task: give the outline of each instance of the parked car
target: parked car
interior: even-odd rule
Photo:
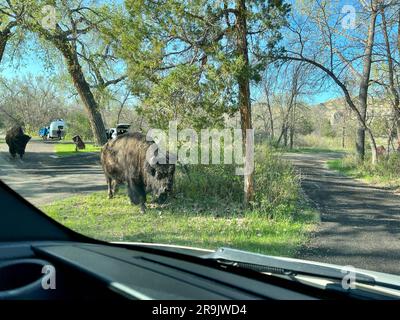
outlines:
[[[110,128],[106,130],[108,139],[114,139],[118,136],[127,132],[128,132],[131,125],[129,124],[123,123],[119,123],[121,124],[117,124],[117,126],[113,128]]]
[[[63,119],[58,119],[53,121],[52,121],[49,128],[48,137],[50,139],[56,139],[60,140],[65,137],[66,132],[65,129],[66,129],[65,122]]]
[[[49,127],[44,127],[40,128],[39,132],[39,136],[44,140],[47,140],[49,131]]]

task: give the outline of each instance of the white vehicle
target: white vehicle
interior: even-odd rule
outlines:
[[[48,139],[57,139],[61,140],[64,136],[65,138],[66,130],[65,132],[66,128],[65,121],[62,119],[59,119],[52,121],[49,127],[48,135]]]
[[[107,130],[108,135],[109,139],[114,139],[118,136],[127,132],[128,132],[131,125],[129,124],[123,123],[119,123],[121,124],[116,124],[118,125],[114,128],[111,128]]]
[[[117,135],[117,131],[116,128],[110,128],[105,131],[107,131],[107,135],[108,139],[115,139]]]

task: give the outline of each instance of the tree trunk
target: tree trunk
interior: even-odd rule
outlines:
[[[382,23],[382,29],[384,37],[386,50],[387,60],[388,66],[389,86],[390,92],[392,96],[391,102],[394,113],[398,140],[400,140],[400,96],[397,88],[396,88],[394,71],[393,60],[392,56],[388,31],[387,23],[385,15],[384,7],[382,5],[381,9]],[[398,39],[400,42],[400,18],[399,20]],[[400,46],[399,48],[398,48],[400,53]]]
[[[252,128],[251,111],[250,86],[248,74],[249,63],[247,41],[246,5],[245,0],[237,0],[237,49],[239,56],[241,56],[244,62],[244,67],[238,78],[239,96],[239,106],[241,121],[241,125],[243,144],[243,151],[247,156],[247,150],[254,147],[249,145],[248,144],[248,130]],[[247,172],[244,176],[244,203],[246,206],[254,199],[254,179],[253,172]]]
[[[292,149],[293,149],[294,143],[294,129],[293,125],[290,129],[289,138],[289,148]]]
[[[344,150],[345,146],[345,142],[346,128],[344,125],[342,128],[342,147]]]
[[[107,136],[103,120],[96,101],[88,83],[86,80],[77,56],[76,49],[62,32],[61,28],[57,24],[56,31],[56,35],[52,34],[48,30],[37,25],[32,26],[28,25],[28,27],[35,32],[37,32],[56,47],[62,54],[66,63],[68,72],[72,79],[74,85],[83,103],[88,115],[88,117],[96,144],[100,146],[107,142]]]
[[[270,135],[272,141],[274,138],[274,122],[273,117],[272,110],[269,98],[267,95],[267,104],[269,116],[270,126],[271,133]]]
[[[67,66],[68,71],[73,81],[74,86],[75,86],[88,114],[89,120],[95,140],[96,144],[100,146],[106,143],[107,139],[106,132],[103,120],[96,101],[91,91],[90,87],[85,78],[82,69],[80,65],[76,54],[69,44],[57,44],[56,45],[62,53],[65,59]]]
[[[285,123],[283,123],[281,127],[281,132],[277,141],[277,145],[279,146],[279,144],[280,144],[283,137],[284,137],[285,131],[286,130]]]
[[[15,22],[10,22],[0,33],[0,62],[1,62],[3,57],[6,46],[8,41],[12,35],[11,29],[15,26]]]
[[[364,54],[364,61],[363,69],[360,81],[359,90],[359,110],[363,121],[359,124],[359,128],[357,129],[356,148],[357,154],[359,161],[363,162],[365,158],[365,127],[364,125],[366,120],[368,93],[369,84],[372,61],[372,52],[374,41],[376,20],[377,12],[375,8],[372,8],[370,22],[368,29],[368,35],[365,49]]]
[[[357,128],[356,141],[356,149],[357,157],[360,162],[363,162],[365,158],[365,130],[362,124],[359,124],[359,127]],[[360,104],[360,113],[364,122],[366,121],[366,113],[365,106],[361,106],[361,102]]]
[[[370,139],[371,149],[371,162],[374,166],[376,164],[377,160],[377,148],[375,139],[371,130],[368,127],[367,131],[369,135]]]
[[[290,122],[289,141],[289,148],[292,149],[293,149],[294,143],[295,125],[296,113],[296,109],[297,99],[295,96],[294,103],[292,109]]]
[[[11,35],[11,33],[4,33],[4,35],[3,32],[0,35],[0,61],[1,63],[2,59],[5,49],[7,42]]]
[[[287,125],[284,129],[283,139],[285,148],[287,147],[288,143],[288,127]]]

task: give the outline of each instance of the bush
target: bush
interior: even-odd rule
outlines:
[[[300,181],[299,177],[295,172],[291,164],[272,151],[270,147],[263,145],[256,148],[256,152],[255,161],[256,165],[255,170],[255,198],[253,206],[254,210],[264,215],[273,216],[284,213],[285,216],[293,214],[296,202],[298,202],[300,193]]]
[[[65,140],[69,141],[73,139],[71,138],[76,135],[80,135],[85,142],[93,140],[93,134],[91,128],[90,123],[86,114],[82,111],[76,111],[69,113],[65,120],[66,122],[66,135]]]
[[[254,214],[259,214],[270,217],[276,217],[278,213],[287,217],[294,213],[296,204],[300,197],[300,181],[291,164],[284,160],[278,155],[272,151],[271,147],[263,145],[256,147],[255,154],[255,196],[250,211]],[[243,177],[235,174],[236,165],[194,165],[189,167],[189,171],[188,178],[182,170],[177,170],[175,189],[177,193],[186,198],[194,201],[223,202],[241,209],[244,195],[243,186]]]

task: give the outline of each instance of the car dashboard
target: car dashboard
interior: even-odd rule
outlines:
[[[306,286],[291,283],[287,280],[277,279],[261,274],[259,279],[239,274],[198,262],[202,258],[185,259],[177,258],[170,252],[166,251],[161,254],[156,250],[134,246],[129,248],[119,245],[109,245],[73,242],[54,242],[38,241],[30,243],[3,243],[0,247],[0,300],[24,299],[55,300],[124,300],[128,299],[141,300],[242,300],[267,299],[302,300],[317,299],[324,296],[323,290],[306,290]]]

